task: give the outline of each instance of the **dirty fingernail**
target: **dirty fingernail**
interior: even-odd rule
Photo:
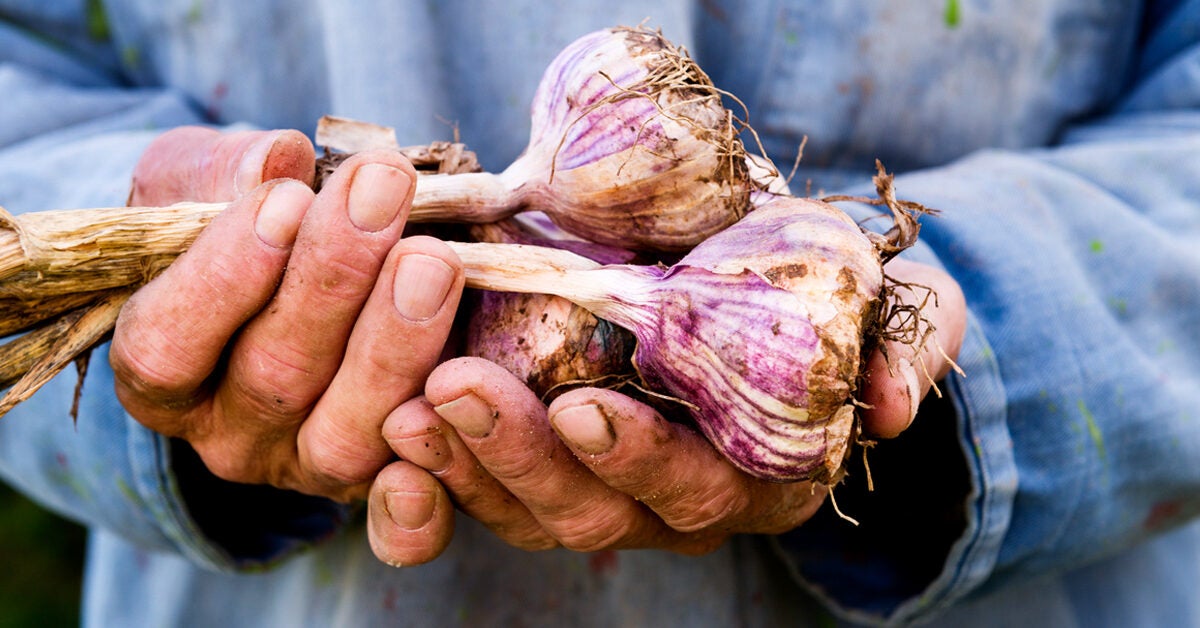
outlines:
[[[375,232],[384,229],[396,219],[407,197],[412,181],[408,174],[397,168],[383,164],[367,164],[358,168],[353,175],[348,201],[348,212],[352,223],[362,231]]]
[[[422,527],[432,520],[436,499],[432,492],[424,491],[389,491],[384,495],[385,507],[391,520],[399,527],[406,530],[415,530]]]
[[[437,474],[447,469],[452,461],[452,455],[449,443],[439,427],[431,427],[418,434],[403,436],[390,441],[394,450],[404,459],[432,473]]]
[[[423,254],[410,254],[403,257],[397,266],[394,280],[393,295],[395,307],[403,317],[412,321],[422,321],[430,319],[440,310],[448,295],[455,277],[453,269],[441,259]]]
[[[256,216],[254,228],[257,236],[265,243],[273,247],[280,248],[291,246],[295,240],[302,220],[311,202],[313,194],[302,182],[284,181],[270,189],[266,197],[261,203]]]
[[[461,397],[446,403],[434,407],[435,412],[452,425],[460,432],[476,438],[481,438],[489,435],[494,426],[495,412],[488,404],[472,393],[467,393]]]
[[[597,455],[610,451],[615,441],[615,435],[611,423],[598,405],[588,404],[564,409],[552,416],[550,420],[558,433],[574,448],[589,454]]]

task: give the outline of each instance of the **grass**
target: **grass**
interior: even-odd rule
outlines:
[[[0,562],[4,567],[0,572],[0,628],[75,626],[79,625],[79,609],[85,534],[83,528],[44,509],[0,483]]]

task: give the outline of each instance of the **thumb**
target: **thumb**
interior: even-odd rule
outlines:
[[[315,152],[311,143],[304,134],[294,130],[221,132],[203,127],[189,126],[173,129],[161,135],[150,144],[135,167],[129,205],[159,206],[184,201],[208,202],[229,201],[249,192],[265,181],[280,178],[294,178],[311,185],[314,175]]]

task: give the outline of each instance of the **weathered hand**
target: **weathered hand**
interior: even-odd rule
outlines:
[[[784,484],[761,481],[736,470],[693,429],[667,421],[649,407],[609,390],[585,389],[563,394],[546,409],[524,385],[498,366],[479,359],[463,358],[438,366],[426,384],[426,396],[401,405],[384,423],[384,435],[401,459],[382,471],[371,491],[369,531],[378,558],[392,564],[414,564],[432,560],[450,541],[455,505],[514,546],[533,550],[561,545],[579,551],[619,548],[656,547],[687,553],[709,552],[734,533],[781,533],[803,524],[823,502],[826,488],[805,482]],[[898,342],[888,344],[888,361],[879,356],[870,361],[865,395],[875,406],[864,414],[865,430],[878,437],[896,436],[911,423],[918,399],[949,369],[965,329],[965,306],[958,285],[948,276],[928,266],[897,260],[888,269],[897,280],[931,287],[939,293],[936,305],[923,311],[937,331],[926,343],[921,370],[914,366],[916,349]],[[897,298],[913,298],[903,290]]]
[[[426,398],[407,402],[388,418],[383,432],[403,461],[384,470],[373,487],[370,504],[372,544],[378,557],[390,563],[408,564],[434,558],[422,541],[441,541],[452,517],[447,496],[430,484],[428,495],[414,494],[410,480],[420,468],[435,476],[463,512],[490,527],[499,537],[520,548],[537,549],[561,545],[580,552],[616,548],[662,548],[690,554],[709,552],[735,533],[779,533],[793,528],[812,516],[824,497],[824,488],[807,483],[772,483],[749,477],[721,458],[702,436],[685,426],[666,421],[655,410],[610,390],[586,389],[566,393],[547,408],[519,380],[491,362],[464,357],[438,366],[427,383]]]
[[[182,200],[237,200],[204,231],[189,251],[130,299],[117,324],[110,354],[119,399],[133,417],[157,432],[187,440],[212,472],[227,480],[270,485],[343,500],[365,497],[369,483],[393,455],[380,431],[387,413],[421,391],[426,376],[439,359],[464,282],[458,258],[439,241],[428,238],[399,239],[411,202],[416,173],[404,157],[388,150],[362,153],[344,162],[315,196],[309,187],[314,171],[313,147],[302,134],[292,131],[221,134],[206,129],[184,128],[163,134],[147,151],[136,170],[131,205],[166,204]]]

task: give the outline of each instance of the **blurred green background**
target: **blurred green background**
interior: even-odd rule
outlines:
[[[28,500],[0,482],[0,628],[75,626],[79,624],[81,572],[85,542],[85,532],[80,526],[59,517]]]

